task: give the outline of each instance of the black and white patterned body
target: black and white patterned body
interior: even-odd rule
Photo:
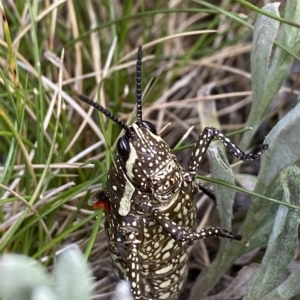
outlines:
[[[141,46],[138,51],[137,70],[137,122],[129,126],[98,104],[83,96],[78,96],[81,100],[95,107],[123,128],[125,133],[117,142],[117,152],[108,174],[105,190],[99,197],[100,201],[106,200],[109,204],[109,208],[105,211],[106,219],[105,226],[111,259],[115,270],[120,279],[125,279],[129,281],[134,299],[177,299],[182,285],[185,279],[188,244],[193,240],[216,236],[239,240],[242,238],[222,228],[206,228],[195,232],[196,208],[193,200],[199,189],[195,176],[211,141],[215,138],[219,139],[233,155],[244,161],[253,160],[261,156],[257,153],[245,154],[217,129],[208,127],[201,133],[192,152],[188,171],[183,170],[169,146],[156,132],[155,128],[151,123],[142,120],[140,76],[141,78]],[[266,150],[268,146],[263,144],[260,150]]]
[[[155,220],[160,217],[155,212],[159,212],[187,232],[192,232],[195,226],[196,208],[193,199],[198,190],[196,182],[192,181],[188,173],[183,170],[168,145],[159,137],[146,128],[141,128],[135,123],[132,128],[136,133],[135,137],[129,138],[130,156],[126,161],[117,153],[116,158],[117,171],[112,164],[108,175],[106,191],[111,207],[106,213],[106,232],[108,237],[110,254],[114,265],[119,277],[124,279],[135,278],[136,300],[141,295],[143,299],[176,299],[185,277],[187,254],[187,242],[178,242]],[[128,193],[124,198],[126,186],[134,193]],[[135,255],[134,265],[130,266],[128,261],[133,261]]]

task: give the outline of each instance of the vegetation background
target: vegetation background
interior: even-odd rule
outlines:
[[[217,127],[226,133],[234,133],[230,139],[244,150],[262,142],[266,135],[270,149],[265,153],[260,167],[260,162],[229,165],[223,153],[217,147],[211,150],[198,175],[208,187],[209,181],[223,185],[214,185],[217,198],[217,211],[212,201],[203,195],[197,199],[199,227],[220,225],[236,232],[243,234],[243,242],[220,241],[216,239],[195,242],[190,249],[189,275],[180,299],[300,299],[298,225],[300,221],[299,210],[300,111],[297,102],[299,92],[299,36],[300,4],[295,0],[273,4],[269,1],[133,1],[73,1],[69,0],[45,1],[16,1],[6,0],[0,2],[3,17],[0,33],[0,253],[20,253],[40,261],[49,273],[53,272],[57,255],[76,244],[89,262],[94,278],[93,282],[88,280],[91,276],[79,253],[66,255],[57,269],[54,277],[50,278],[41,265],[36,266],[34,276],[25,258],[15,257],[10,262],[16,270],[14,274],[4,255],[0,262],[0,298],[13,299],[33,299],[32,291],[40,286],[49,286],[50,299],[87,299],[92,292],[94,299],[109,299],[114,291],[116,282],[110,263],[103,225],[101,210],[94,212],[86,205],[91,194],[102,189],[120,128],[77,99],[78,92],[98,101],[123,120],[133,123],[135,115],[135,64],[138,45],[144,46],[142,83],[144,90],[143,118],[153,123],[170,146],[174,148],[190,127],[195,126],[176,152],[181,165],[186,168],[190,155],[191,145],[205,126]],[[68,275],[70,279],[59,292],[57,287]],[[233,221],[232,207],[235,198],[235,217]],[[284,201],[286,206],[280,206],[275,201]]]

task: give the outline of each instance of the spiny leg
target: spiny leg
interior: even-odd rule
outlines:
[[[156,222],[161,225],[164,230],[169,233],[169,235],[179,242],[192,241],[199,239],[215,236],[232,239],[239,240],[243,239],[241,235],[236,235],[229,231],[223,228],[217,227],[206,228],[201,230],[198,232],[194,232],[190,233],[186,232],[183,228],[168,218],[163,212],[158,209],[153,209],[153,216]]]
[[[198,186],[199,190],[203,192],[203,194],[207,195],[212,201],[213,199],[214,204],[216,204],[216,197],[214,191],[211,189],[202,185],[203,184],[198,183]],[[240,207],[241,206],[235,203],[233,205],[233,212],[236,212]]]
[[[234,144],[219,130],[215,128],[210,127],[206,127],[203,131],[199,136],[195,146],[194,146],[191,158],[189,164],[189,171],[194,174],[196,174],[205,154],[208,147],[212,140],[215,138],[219,139],[234,156],[243,161],[250,161],[254,160],[259,159],[262,154],[258,153],[268,149],[268,144],[263,144],[259,147],[257,151],[247,154],[241,150]]]
[[[216,198],[213,190],[207,187],[206,187],[199,183],[198,186],[201,191],[215,202],[216,200]]]

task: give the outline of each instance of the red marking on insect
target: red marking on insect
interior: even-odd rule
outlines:
[[[88,205],[93,207],[95,211],[102,207],[105,210],[103,211],[108,211],[110,208],[110,204],[109,200],[103,191],[101,191],[95,194],[89,199],[88,204]]]
[[[108,201],[106,200],[102,200],[98,201],[92,205],[95,211],[96,210],[97,210],[102,207],[105,210],[103,211],[108,211],[110,209],[110,205]]]

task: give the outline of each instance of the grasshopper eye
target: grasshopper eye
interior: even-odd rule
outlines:
[[[142,121],[142,123],[143,127],[147,129],[153,133],[153,134],[157,135],[157,132],[155,126],[151,123],[147,121]]]
[[[118,153],[123,159],[127,159],[129,157],[130,151],[129,141],[127,136],[123,136],[121,137],[120,137],[117,143],[117,149]]]

